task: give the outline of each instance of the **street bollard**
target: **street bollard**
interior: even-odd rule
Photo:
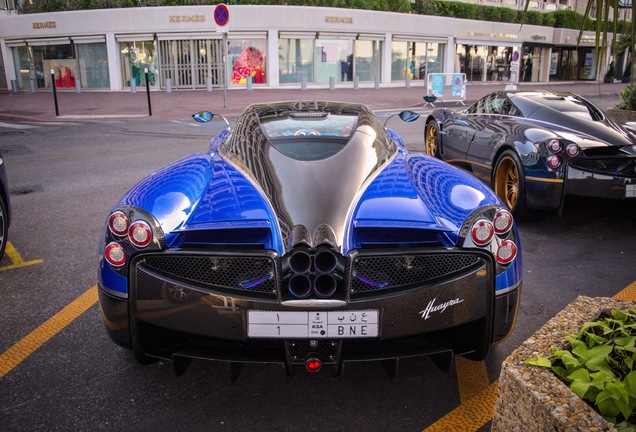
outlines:
[[[378,76],[377,75],[374,79],[374,87],[375,89],[379,89],[380,87],[380,80]]]
[[[165,81],[165,87],[166,93],[168,93],[172,92],[171,79],[169,78],[168,77]]]
[[[137,90],[136,85],[136,78],[135,80],[134,78],[130,80],[131,93],[136,93]]]
[[[206,77],[206,90],[209,92],[213,91],[212,90],[212,78],[210,77]]]
[[[55,78],[55,74],[54,69],[51,69],[50,72],[51,78],[52,92],[53,90],[55,108],[56,116],[59,116],[59,109],[58,104],[56,87]]]
[[[17,80],[11,80],[12,93],[16,94],[18,91],[18,84]]]
[[[359,88],[359,78],[358,76],[354,76],[353,81],[353,86],[354,90],[358,90]]]
[[[149,72],[148,68],[144,68],[145,80],[146,91],[147,97],[149,116],[152,116],[151,100],[150,95],[149,73]]]
[[[411,84],[411,80],[409,75],[407,73],[405,80],[405,86],[406,88],[410,88]]]
[[[35,93],[35,80],[31,79],[29,81],[29,85],[30,93]]]
[[[330,90],[335,90],[335,77],[331,76],[330,78],[329,76],[329,86]]]
[[[76,93],[81,93],[81,80],[78,78],[76,78],[75,81],[75,85]]]
[[[248,90],[252,90],[252,88],[253,80],[251,76],[250,77],[246,77],[246,89]]]
[[[302,90],[306,90],[307,88],[307,79],[306,75],[303,74],[301,77],[301,88]]]

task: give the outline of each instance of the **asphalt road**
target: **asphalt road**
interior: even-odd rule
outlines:
[[[196,361],[184,376],[176,378],[169,363],[157,363],[146,367],[135,364],[130,352],[114,345],[106,335],[93,291],[97,278],[97,247],[101,227],[111,207],[130,186],[154,170],[191,153],[205,151],[209,138],[222,124],[197,125],[186,119],[180,122],[162,120],[49,123],[0,122],[0,151],[5,155],[15,219],[9,234],[12,255],[0,261],[0,426],[3,431],[187,430],[226,431],[341,431],[431,430],[479,389],[471,389],[497,380],[502,360],[552,316],[579,295],[612,296],[636,280],[636,221],[620,204],[572,199],[567,202],[563,219],[551,214],[536,222],[519,225],[524,253],[524,282],[517,325],[511,337],[493,349],[487,361],[468,365],[460,360],[448,375],[438,371],[429,359],[412,359],[402,362],[397,380],[388,378],[378,363],[348,365],[341,380],[332,378],[328,369],[312,375],[300,370],[290,381],[277,366],[247,365],[237,382],[231,383],[228,365]],[[421,146],[423,122],[406,124],[392,118],[390,125],[403,135],[410,147]],[[474,375],[471,368],[484,368],[486,382],[466,383],[465,375]],[[465,424],[465,430],[490,430],[487,422]]]

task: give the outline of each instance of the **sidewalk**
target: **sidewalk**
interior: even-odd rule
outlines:
[[[425,87],[423,81],[412,81],[410,87],[368,88],[336,88],[306,89],[281,87],[274,89],[255,88],[251,89],[227,89],[224,108],[224,93],[221,89],[210,92],[203,90],[183,90],[170,92],[150,91],[150,108],[153,116],[149,116],[148,96],[144,88],[134,93],[127,91],[118,92],[98,91],[57,91],[59,116],[56,115],[53,91],[6,93],[0,93],[0,120],[25,121],[91,121],[109,119],[187,119],[195,112],[206,110],[228,116],[238,115],[250,103],[290,100],[330,100],[364,103],[375,111],[384,111],[421,108],[424,104]],[[521,83],[518,89],[548,88],[555,91],[568,91],[592,98],[604,98],[606,105],[612,106],[619,102],[618,93],[626,87],[625,83],[606,84],[602,83],[571,82],[567,83]],[[467,83],[465,106],[494,91],[504,90],[506,83]]]

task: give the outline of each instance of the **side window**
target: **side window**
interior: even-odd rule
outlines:
[[[501,114],[513,116],[521,117],[522,115],[519,109],[507,98],[505,98],[501,111]]]

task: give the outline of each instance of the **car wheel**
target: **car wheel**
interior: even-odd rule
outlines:
[[[518,157],[514,152],[507,150],[501,154],[496,163],[492,182],[492,186],[495,192],[504,203],[508,207],[515,218],[520,219],[526,218],[530,215],[526,205],[525,184],[525,180],[520,161]]]
[[[6,248],[8,228],[8,218],[7,207],[1,195],[0,198],[0,260],[3,256]]]
[[[438,158],[440,157],[439,144],[439,129],[435,121],[431,121],[426,125],[425,132],[425,151],[427,155]]]

